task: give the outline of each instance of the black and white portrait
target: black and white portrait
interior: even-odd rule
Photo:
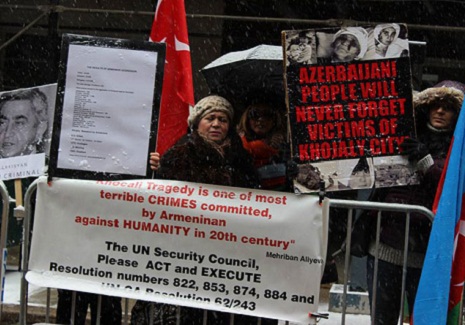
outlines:
[[[55,100],[56,84],[33,88],[23,89],[0,93],[0,154],[1,158],[8,158],[28,155],[40,153],[48,153],[49,147]]]

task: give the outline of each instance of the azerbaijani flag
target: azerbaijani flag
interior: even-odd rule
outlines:
[[[166,57],[159,118],[158,129],[157,146],[156,151],[162,154],[169,148],[182,136],[187,132],[187,119],[189,112],[189,105],[194,106],[194,100],[192,74],[191,60],[184,0],[158,0],[150,36],[151,42],[162,42],[166,44]]]
[[[463,288],[465,277],[465,209],[461,209],[465,202],[463,198],[465,190],[465,105],[462,105],[448,158],[447,167],[443,176],[442,185],[436,196],[436,204],[433,210],[437,209],[432,228],[422,273],[414,307],[413,324],[418,325],[444,324],[453,325],[460,324],[459,320]]]

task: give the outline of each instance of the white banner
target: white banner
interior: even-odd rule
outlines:
[[[319,204],[317,196],[302,195],[163,180],[95,181],[56,179],[49,186],[43,176],[39,181],[30,260],[30,270],[25,277],[29,282],[39,286],[60,288],[203,308],[301,322],[310,322],[309,313],[318,312],[320,280],[323,271],[326,251],[328,206]]]

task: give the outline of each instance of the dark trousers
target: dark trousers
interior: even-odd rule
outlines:
[[[88,306],[90,306],[91,312],[91,324],[95,325],[97,319],[98,295],[89,293],[77,292],[76,297],[75,315],[74,324],[77,325],[84,325],[86,320]],[[122,318],[121,298],[118,297],[102,296],[101,307],[100,325],[116,325],[121,324]],[[71,318],[72,291],[66,290],[58,289],[58,300],[56,318],[56,324],[70,324]]]
[[[402,266],[395,265],[378,259],[378,267],[377,286],[375,308],[376,306],[374,325],[385,325],[398,324],[401,308],[402,270]],[[405,285],[406,297],[408,303],[410,316],[412,314],[415,298],[421,274],[421,269],[413,268],[407,268],[406,283]],[[372,308],[374,264],[375,258],[368,254],[367,263],[367,281],[371,310]]]

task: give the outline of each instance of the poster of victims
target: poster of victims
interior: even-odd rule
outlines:
[[[405,138],[415,135],[412,101],[412,89],[407,27],[403,24],[390,23],[370,26],[365,26],[283,31],[282,36],[283,53],[285,65],[285,83],[290,126],[292,155],[298,165],[299,171],[294,183],[297,192],[312,192],[320,189],[320,181],[324,181],[325,191],[332,191],[403,185],[417,183],[417,173],[405,158],[401,156],[399,147]]]

